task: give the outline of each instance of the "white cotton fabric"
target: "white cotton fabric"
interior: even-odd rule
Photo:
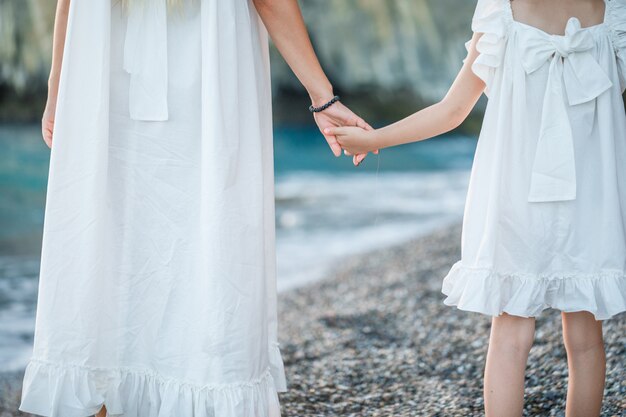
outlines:
[[[472,25],[474,32],[483,34],[477,44],[479,55],[471,68],[485,83],[489,99],[473,166],[464,219],[462,242],[462,259],[452,267],[443,284],[445,303],[466,310],[497,316],[505,312],[515,316],[534,317],[548,307],[567,312],[589,311],[600,321],[626,310],[626,117],[621,94],[626,86],[626,0],[607,0],[604,23],[582,29],[578,19],[570,18],[564,35],[554,35],[514,20],[509,0],[479,0]]]
[[[275,417],[280,415],[277,392],[285,390],[285,378],[277,340],[275,270],[273,166],[270,83],[267,36],[251,1],[202,0],[185,2],[183,8],[167,11],[164,0],[136,3],[147,9],[122,11],[117,1],[92,0],[71,2],[49,175],[33,357],[26,368],[20,410],[40,415],[59,417],[87,417],[106,405],[110,416],[139,417]]]

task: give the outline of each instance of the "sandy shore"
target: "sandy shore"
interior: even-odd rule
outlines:
[[[482,315],[464,312],[442,305],[441,279],[459,255],[460,228],[455,227],[402,246],[347,259],[326,281],[280,295],[281,345],[291,391],[281,395],[284,417],[326,416],[482,416],[482,375],[487,345],[490,319]],[[566,355],[561,341],[560,316],[557,311],[546,311],[537,321],[536,343],[531,352],[527,373],[526,416],[563,416],[567,377]],[[608,371],[603,416],[626,416],[626,313],[605,322]],[[0,379],[0,417],[25,416],[15,412],[21,376],[18,372]]]

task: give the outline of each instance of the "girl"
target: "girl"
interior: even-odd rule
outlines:
[[[626,119],[621,95],[626,85],[626,0],[479,0],[472,24],[475,33],[468,46],[467,60],[444,100],[390,126],[372,132],[348,127],[327,129],[327,134],[335,135],[347,154],[354,154],[425,139],[450,131],[464,121],[484,89],[489,99],[474,162],[464,220],[461,261],[454,265],[443,283],[446,304],[494,316],[485,372],[484,392],[486,416],[518,416],[522,414],[525,363],[534,337],[534,318],[549,306],[562,311],[564,341],[568,356],[569,381],[566,411],[567,417],[600,415],[605,375],[605,365],[601,321],[626,310]]]

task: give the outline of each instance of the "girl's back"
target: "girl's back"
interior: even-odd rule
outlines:
[[[477,44],[479,54],[471,68],[486,83],[489,101],[476,155],[466,210],[462,261],[454,266],[444,282],[445,303],[497,316],[503,312],[527,317],[537,315],[548,306],[567,311],[589,310],[600,320],[625,309],[626,229],[626,122],[621,94],[626,84],[626,15],[623,2],[607,1],[602,6],[603,19],[570,17],[564,31],[556,29],[561,16],[546,18],[551,24],[543,25],[533,2],[480,0],[473,23],[474,32],[484,33]],[[563,32],[556,35],[547,32]]]
[[[626,118],[622,96],[626,83],[626,0],[514,0],[479,0],[472,26],[475,33],[468,45],[468,58],[444,100],[391,125],[372,132],[346,127],[329,129],[346,151],[354,154],[425,139],[450,131],[464,120],[484,91],[489,99],[472,171],[463,226],[462,259],[452,267],[443,284],[447,304],[494,316],[485,369],[484,393],[486,416],[522,415],[527,356],[533,343],[536,316],[549,307],[562,310],[564,343],[568,354],[569,375],[566,414],[570,416],[596,416],[600,413],[606,368],[601,321],[626,310]]]

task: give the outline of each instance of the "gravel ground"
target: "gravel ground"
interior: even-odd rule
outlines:
[[[290,390],[281,395],[284,417],[341,416],[370,416],[479,416],[483,414],[482,377],[490,323],[489,318],[478,314],[463,312],[443,305],[440,291],[442,278],[459,255],[460,228],[455,227],[405,245],[348,259],[326,280],[280,296],[281,344]],[[546,311],[537,321],[536,343],[531,352],[527,373],[525,416],[563,416],[567,377],[566,355],[561,341],[560,314],[555,311]],[[626,416],[626,313],[605,322],[605,336],[608,364],[603,416]],[[0,376],[0,417],[26,416],[12,411],[17,408],[21,373]]]
[[[402,246],[346,260],[331,279],[285,295],[280,301],[281,339],[290,391],[281,395],[284,416],[483,416],[482,380],[490,323],[487,316],[465,312],[443,305],[441,282],[450,267],[460,256],[460,228],[456,227]],[[566,357],[561,338],[560,313],[548,309],[537,321],[536,341],[531,353],[527,371],[525,416],[564,416],[567,370]],[[626,416],[626,313],[605,322],[608,369],[603,416]]]

